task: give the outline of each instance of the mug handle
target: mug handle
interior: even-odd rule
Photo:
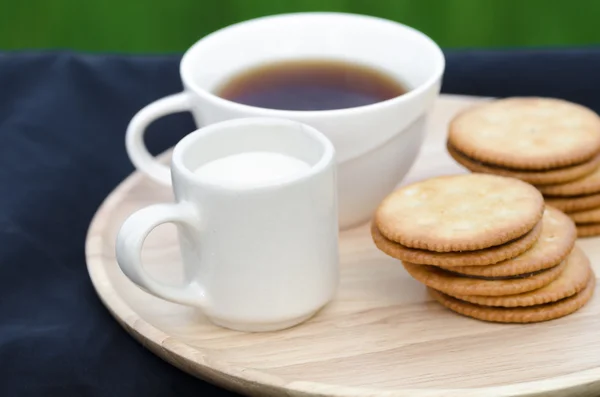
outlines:
[[[177,113],[187,111],[191,111],[191,101],[189,92],[184,91],[157,100],[149,104],[136,113],[129,123],[126,133],[126,148],[129,158],[137,169],[147,174],[150,178],[159,183],[170,186],[171,182],[170,168],[155,159],[145,146],[144,141],[144,135],[147,128],[151,123],[157,119],[173,113]]]
[[[173,223],[190,227],[196,229],[199,222],[197,212],[189,203],[177,203],[173,204],[165,203],[152,205],[137,211],[128,217],[119,230],[116,243],[116,255],[118,264],[125,275],[134,283],[151,294],[172,302],[204,308],[206,304],[206,295],[204,289],[193,281],[182,287],[171,286],[156,280],[144,269],[141,259],[141,252],[145,240],[151,231],[158,226],[165,223]]]

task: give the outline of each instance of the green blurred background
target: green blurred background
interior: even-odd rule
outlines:
[[[212,31],[233,23],[260,16],[288,12],[311,11],[341,11],[380,16],[410,25],[428,34],[444,48],[482,47],[581,46],[600,43],[600,29],[596,27],[600,16],[600,0],[332,0],[13,0],[0,0],[0,49],[70,49],[84,51],[146,53],[181,52],[199,38]]]

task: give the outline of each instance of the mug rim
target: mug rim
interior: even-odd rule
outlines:
[[[255,18],[232,24],[217,30],[203,37],[194,43],[184,54],[180,63],[180,75],[185,87],[204,99],[235,111],[258,114],[263,117],[285,118],[306,117],[311,117],[315,118],[328,117],[345,113],[356,113],[367,112],[376,108],[384,108],[394,106],[399,103],[407,102],[427,91],[442,78],[445,68],[445,58],[443,52],[437,43],[426,34],[410,26],[388,19],[355,13],[333,12],[297,12],[295,13],[283,13]],[[389,99],[371,104],[348,108],[324,110],[287,110],[266,108],[238,103],[221,97],[197,85],[188,75],[185,71],[191,55],[208,39],[227,31],[246,25],[275,19],[310,16],[320,16],[346,17],[368,20],[390,25],[400,29],[406,30],[424,40],[430,47],[435,57],[438,61],[433,73],[423,83],[403,94]]]
[[[328,167],[335,163],[335,149],[331,141],[322,133],[315,128],[304,123],[283,118],[269,117],[243,117],[215,123],[200,128],[188,134],[175,145],[171,160],[171,167],[184,177],[187,181],[203,188],[227,192],[247,192],[276,190],[301,183],[324,171]],[[299,175],[283,178],[271,183],[267,183],[249,187],[226,186],[209,181],[196,174],[185,165],[183,158],[186,151],[204,137],[220,133],[221,129],[230,127],[241,128],[250,124],[277,126],[283,128],[300,127],[303,134],[308,135],[311,139],[322,147],[323,152],[318,160],[310,166],[308,170]]]

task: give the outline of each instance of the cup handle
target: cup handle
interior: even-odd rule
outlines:
[[[126,149],[129,157],[136,168],[146,174],[155,181],[164,185],[171,185],[171,180],[170,169],[156,160],[148,150],[144,143],[144,135],[147,128],[151,123],[157,119],[173,113],[183,112],[191,110],[191,102],[189,93],[183,92],[164,97],[149,104],[143,108],[131,119],[126,132]]]
[[[125,275],[133,282],[146,291],[158,297],[177,303],[205,308],[206,304],[206,295],[204,289],[198,283],[193,281],[182,287],[171,286],[156,280],[144,270],[141,259],[141,252],[145,240],[151,231],[158,226],[165,223],[173,223],[195,228],[198,223],[198,216],[196,211],[191,205],[184,203],[169,204],[165,203],[152,205],[137,211],[128,217],[121,227],[117,236],[116,247],[116,255],[119,266]]]

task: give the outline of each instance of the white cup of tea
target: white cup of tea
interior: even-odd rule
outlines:
[[[338,219],[335,152],[330,140],[313,128],[295,121],[265,118],[234,119],[213,124],[187,135],[175,146],[170,166],[176,202],[151,205],[136,212],[126,219],[117,236],[116,253],[119,266],[127,277],[144,290],[163,299],[199,308],[215,324],[235,330],[252,332],[277,330],[293,326],[308,319],[333,298],[338,284]],[[177,224],[183,264],[184,284],[179,286],[170,285],[155,279],[145,271],[141,259],[141,251],[145,239],[154,228],[165,223]]]
[[[170,185],[170,170],[150,155],[143,142],[144,131],[154,119],[176,112],[190,111],[198,127],[226,120],[247,117],[273,117],[295,120],[312,126],[326,135],[336,149],[338,170],[339,216],[340,228],[344,229],[368,221],[382,199],[396,187],[411,167],[423,141],[426,116],[439,94],[445,63],[442,51],[429,37],[414,29],[398,23],[374,17],[341,13],[318,12],[275,15],[242,22],[217,31],[196,42],[182,57],[180,72],[184,88],[183,92],[162,98],[140,110],[132,119],[127,129],[126,146],[130,159],[137,168],[158,182]],[[409,92],[393,98],[362,106],[330,110],[285,110],[251,106],[222,98],[214,93],[233,77],[253,68],[275,62],[307,59],[340,61],[373,68],[405,85]]]

